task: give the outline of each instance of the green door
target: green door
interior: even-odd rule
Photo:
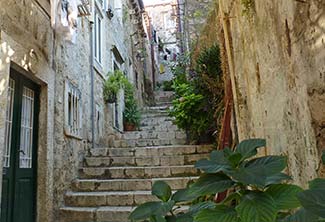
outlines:
[[[36,192],[36,179],[37,147],[39,98],[39,86],[28,79],[19,74],[15,71],[11,69],[8,93],[8,103],[6,117],[6,129],[4,161],[3,172],[2,197],[1,206],[1,215],[0,222],[35,222]]]

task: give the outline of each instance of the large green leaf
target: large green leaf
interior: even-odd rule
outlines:
[[[264,187],[269,184],[270,180],[269,178],[279,174],[286,167],[287,163],[287,158],[283,156],[267,156],[265,157],[257,158],[250,161],[243,166],[241,167],[233,173],[232,174],[233,178],[239,182],[246,184],[250,184],[255,185],[262,187]]]
[[[276,218],[277,211],[275,202],[271,196],[265,193],[259,192],[251,192],[243,197],[242,202],[236,207],[236,211],[237,211],[239,216],[243,222],[274,222]]]
[[[286,217],[283,219],[277,221],[279,222],[318,222],[318,216],[315,215],[307,211],[303,208],[300,209],[292,215]]]
[[[155,216],[157,215],[153,216],[150,218],[150,222],[167,222],[164,216]]]
[[[201,211],[195,216],[194,221],[195,222],[240,222],[240,220],[238,217],[237,213],[234,209],[224,205],[220,205],[213,209],[205,209]]]
[[[154,216],[164,216],[170,211],[171,211],[175,203],[174,201],[170,201],[166,203],[164,202],[157,201],[155,202],[148,202],[143,204],[139,206],[130,214],[129,219],[137,221],[138,220],[144,220],[150,218]]]
[[[264,139],[247,139],[249,140],[245,140],[239,143],[235,150],[236,152],[241,154],[242,156],[242,160],[255,156],[257,153],[257,148],[264,147],[266,146],[266,140]]]
[[[208,201],[206,202],[200,202],[194,205],[189,208],[188,212],[184,213],[186,214],[177,215],[176,220],[175,222],[193,222],[194,218],[197,214],[199,212],[202,210],[207,209],[212,209],[216,207],[216,204],[213,202]]]
[[[198,197],[196,194],[190,194],[189,189],[183,189],[179,190],[173,194],[172,199],[173,200],[176,202],[188,202],[194,200]]]
[[[223,171],[228,171],[232,169],[231,163],[229,161],[225,156],[224,152],[222,151],[212,151],[210,155],[210,160],[205,159],[197,161],[197,162],[195,165],[195,167],[199,169],[204,171],[206,173],[217,173]]]
[[[230,188],[234,185],[234,183],[230,178],[223,174],[219,173],[215,174],[204,174],[193,184],[189,187],[188,194],[191,195],[198,197],[201,196],[219,193],[224,191]]]
[[[216,207],[217,206],[216,203],[209,201],[205,201],[207,202],[201,202],[194,205],[189,208],[188,212],[191,216],[195,216],[198,212],[204,209],[212,209]]]
[[[201,170],[205,172],[206,173],[217,173],[223,171],[227,171],[231,170],[231,165],[230,167],[229,163],[219,163],[215,161],[211,160],[204,159],[196,162],[195,166],[196,168]]]
[[[298,194],[298,198],[300,201],[302,206],[308,211],[323,218],[325,218],[325,189],[320,189],[319,188],[315,189],[307,190]]]
[[[325,179],[320,178],[316,178],[318,179],[315,179],[309,182],[309,188],[312,189],[325,189]]]
[[[166,202],[169,200],[172,194],[171,188],[166,182],[162,181],[158,181],[156,182],[155,182],[152,188],[152,195],[154,195],[156,196],[163,201]]]
[[[278,184],[276,185],[272,185],[267,189],[266,193],[270,195],[274,200],[278,210],[284,210],[293,209],[298,207],[301,206],[299,201],[296,195],[304,190],[298,186],[294,185],[286,184]]]
[[[279,174],[272,175],[267,177],[266,179],[266,183],[265,185],[278,184],[284,181],[285,180],[292,180],[292,179],[289,175],[282,173],[277,173]]]

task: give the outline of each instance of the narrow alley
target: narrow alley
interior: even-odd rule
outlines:
[[[0,0],[0,166],[0,222],[320,222],[325,221],[325,105],[325,0],[48,0],[47,0]]]

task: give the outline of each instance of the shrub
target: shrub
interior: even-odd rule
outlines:
[[[103,94],[104,100],[110,103],[112,103],[116,102],[116,98],[117,94],[120,89],[125,87],[129,84],[130,85],[129,81],[128,80],[124,75],[122,71],[118,70],[109,73],[108,76],[108,77],[104,84],[103,89]]]
[[[123,113],[123,119],[124,123],[135,125],[137,127],[139,127],[141,118],[141,114],[138,107],[137,103],[134,96],[134,88],[131,84],[127,84],[125,88],[125,109]]]
[[[197,181],[190,185],[186,189],[180,190],[173,194],[171,193],[171,189],[166,183],[159,181],[153,185],[152,194],[158,197],[162,201],[149,202],[139,206],[130,214],[130,219],[135,220],[141,220],[148,219],[152,222],[168,221],[181,222],[277,222],[320,222],[325,220],[325,179],[315,179],[309,183],[309,189],[305,191],[298,186],[285,183],[292,178],[281,171],[287,167],[287,158],[284,156],[274,156],[254,157],[257,153],[257,149],[265,146],[265,140],[261,139],[251,139],[242,141],[233,152],[230,148],[220,151],[213,151],[208,159],[201,160],[196,163],[195,167],[204,172]],[[176,213],[175,210],[180,203],[192,201],[199,198],[200,201],[190,207],[188,211],[184,213]],[[220,203],[215,203],[209,200],[217,193],[223,192],[227,190],[231,190],[227,198]]]
[[[199,143],[208,143],[214,140],[215,133],[218,129],[217,125],[221,118],[224,106],[223,101],[224,93],[221,66],[221,62],[219,56],[219,46],[215,45],[212,47],[202,50],[196,62],[196,67],[194,71],[191,71],[187,78],[186,71],[186,59],[184,59],[172,67],[174,74],[173,86],[175,93],[175,99],[170,114],[171,116],[175,117],[175,122],[178,127],[188,131],[190,140]]]
[[[164,81],[163,84],[163,90],[166,91],[173,91],[173,81],[172,80],[170,81]]]

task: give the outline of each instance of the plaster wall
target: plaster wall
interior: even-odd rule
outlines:
[[[239,139],[258,137],[267,138],[267,145],[266,154],[286,154],[289,158],[289,171],[297,183],[306,185],[307,181],[319,175],[324,175],[320,165],[320,152],[324,147],[324,125],[325,115],[323,111],[324,104],[325,74],[325,52],[324,48],[325,34],[325,6],[323,1],[312,0],[307,3],[296,1],[281,0],[277,1],[268,0],[262,1],[254,1],[254,7],[246,8],[241,2],[233,1],[223,1],[223,11],[229,15],[229,27],[232,44],[235,75],[235,81],[233,85],[236,99],[235,104]]]

